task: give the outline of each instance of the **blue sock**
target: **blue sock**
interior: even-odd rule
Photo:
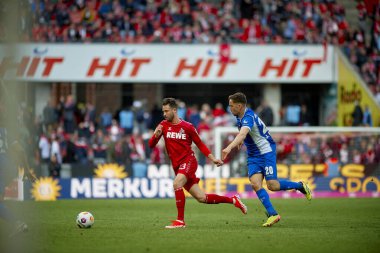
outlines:
[[[286,180],[279,180],[280,186],[280,190],[289,190],[294,189],[298,190],[302,189],[302,183],[298,182],[294,182]]]
[[[269,216],[277,215],[278,214],[273,207],[270,201],[269,195],[268,194],[265,189],[264,190],[263,188],[258,191],[256,191],[256,193],[258,197],[266,209]]]
[[[4,205],[5,204],[0,202],[0,218],[4,219],[7,222],[12,223],[16,222],[16,219],[9,209]]]

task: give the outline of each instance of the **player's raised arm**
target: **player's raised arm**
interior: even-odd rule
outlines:
[[[238,134],[235,138],[226,148],[222,150],[222,160],[225,160],[228,155],[231,151],[233,149],[236,147],[242,146],[241,145],[242,143],[246,137],[250,130],[250,128],[245,126],[243,126],[240,130]]]
[[[149,146],[150,148],[154,148],[156,146],[160,139],[162,135],[162,129],[163,127],[160,123],[156,128],[152,136],[149,141]]]

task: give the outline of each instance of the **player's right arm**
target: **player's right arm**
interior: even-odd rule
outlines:
[[[160,139],[162,135],[162,131],[163,125],[160,123],[156,128],[152,136],[149,141],[149,146],[150,148],[154,148],[156,146]]]
[[[235,138],[226,148],[222,150],[222,160],[226,159],[228,155],[231,151],[233,149],[236,147],[240,148],[243,142],[247,135],[251,130],[254,124],[253,118],[249,116],[242,118],[242,125],[238,134]]]
[[[239,132],[237,136],[235,138],[226,148],[222,150],[222,160],[225,160],[228,155],[231,151],[233,149],[236,147],[241,147],[242,143],[246,137],[250,130],[248,127],[242,127]]]

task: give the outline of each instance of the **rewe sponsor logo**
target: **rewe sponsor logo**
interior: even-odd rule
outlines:
[[[186,134],[184,133],[178,132],[180,133],[174,132],[167,132],[166,137],[167,138],[175,139],[179,139],[186,140]]]

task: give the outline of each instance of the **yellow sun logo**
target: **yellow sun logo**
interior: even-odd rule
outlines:
[[[48,177],[43,177],[41,178],[35,182],[33,184],[31,191],[32,197],[37,201],[55,201],[60,195],[61,186],[58,185],[58,180]]]
[[[94,171],[96,177],[101,178],[124,178],[128,176],[128,174],[124,171],[124,167],[120,165],[116,164],[99,164],[97,168]]]

